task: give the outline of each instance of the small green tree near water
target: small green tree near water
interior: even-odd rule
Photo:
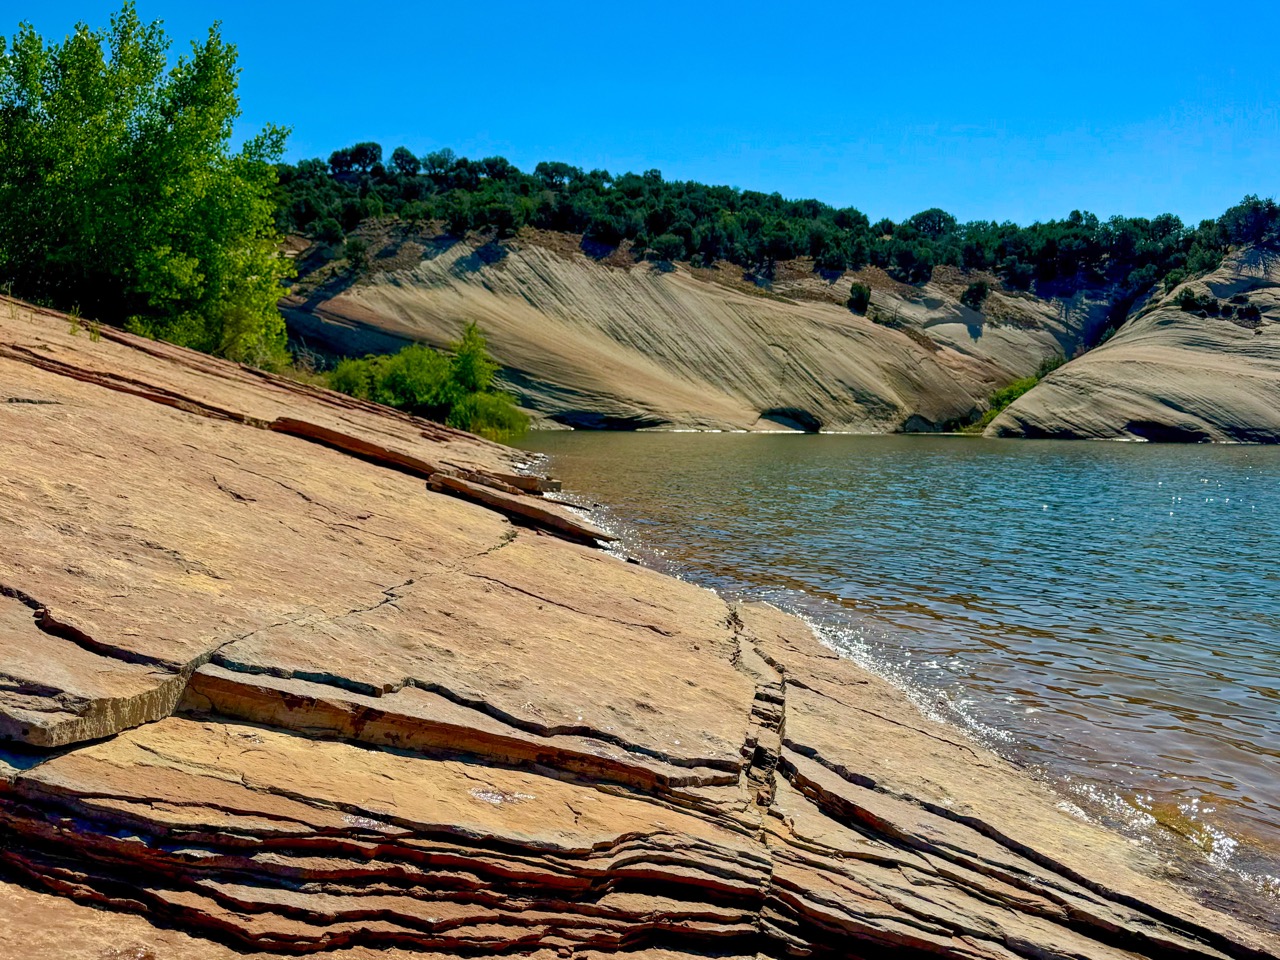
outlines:
[[[498,366],[488,355],[485,338],[473,322],[465,328],[462,338],[451,345],[451,356],[419,344],[411,345],[394,354],[342,360],[329,375],[329,387],[343,393],[401,409],[500,441],[516,439],[527,430],[528,421],[509,395],[492,389]]]
[[[271,125],[232,153],[232,124],[239,115],[236,47],[222,41],[217,25],[171,66],[168,57],[170,42],[159,22],[143,24],[129,1],[102,31],[80,23],[61,43],[47,43],[25,22],[9,41],[0,36],[0,282],[10,281],[15,295],[65,308],[78,304],[87,316],[231,358],[269,365],[285,360],[285,326],[277,308],[281,280],[292,271],[278,252],[274,164],[282,153],[287,131]]]

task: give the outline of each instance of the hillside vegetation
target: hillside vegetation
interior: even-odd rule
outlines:
[[[333,152],[327,161],[315,159],[280,166],[280,227],[336,243],[367,219],[393,214],[410,223],[439,219],[458,238],[473,230],[492,231],[499,240],[527,227],[582,235],[585,247],[614,248],[625,243],[632,258],[687,262],[704,267],[724,260],[771,276],[776,263],[810,256],[816,269],[841,272],[874,265],[904,284],[926,282],[937,265],[994,273],[1008,288],[1061,296],[1083,288],[1113,287],[1121,303],[1171,275],[1174,285],[1189,274],[1214,268],[1229,244],[1245,242],[1256,218],[1275,223],[1275,205],[1250,197],[1219,220],[1189,226],[1170,213],[1150,219],[1115,216],[1107,220],[1074,210],[1064,219],[1026,226],[988,221],[962,223],[942,209],[929,209],[896,223],[885,218],[874,224],[859,209],[687,181],[668,181],[656,170],[615,175],[603,170],[587,171],[563,162],[542,162],[527,174],[499,156],[474,161],[446,149],[419,157],[399,146],[385,160],[380,144],[368,142]]]

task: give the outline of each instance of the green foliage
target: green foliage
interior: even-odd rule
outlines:
[[[1263,244],[1274,246],[1280,243],[1280,208],[1272,199],[1262,200],[1255,195],[1249,195],[1239,204],[1228,209],[1218,220],[1218,230],[1221,242],[1228,245]]]
[[[1066,218],[1025,226],[985,221],[963,222],[934,207],[895,223],[887,218],[873,224],[857,209],[689,181],[668,181],[656,170],[618,175],[545,161],[526,174],[500,156],[474,161],[446,149],[427,154],[416,172],[408,151],[398,147],[388,169],[370,158],[382,156],[378,144],[367,143],[335,152],[328,165],[316,160],[281,166],[281,228],[315,234],[318,224],[331,216],[349,231],[367,216],[394,214],[412,222],[442,218],[453,236],[488,230],[501,239],[526,227],[581,234],[587,243],[615,247],[630,240],[632,256],[662,261],[687,260],[705,266],[724,260],[769,277],[775,262],[808,255],[818,270],[835,273],[874,264],[902,283],[926,282],[937,265],[994,273],[1008,288],[1066,297],[1082,289],[1108,289],[1128,303],[1173,271],[1193,274],[1217,267],[1229,245],[1280,242],[1276,204],[1249,196],[1221,218],[1190,229],[1173,215],[1102,220],[1088,212],[1072,211]]]
[[[993,393],[989,399],[988,408],[977,421],[960,428],[961,433],[980,434],[1005,409],[1016,400],[1035,386],[1046,376],[1054,370],[1066,363],[1066,357],[1060,354],[1046,359],[1042,362],[1034,375],[1014,381],[1013,383]]]
[[[865,315],[871,301],[871,287],[865,283],[855,282],[851,285],[850,293],[846,304],[850,310],[856,313]]]
[[[363,399],[371,399],[374,388],[374,365],[370,357],[363,360],[348,358],[339,362],[328,375],[328,384],[332,389],[345,394]]]
[[[485,393],[490,389],[499,366],[488,357],[486,340],[475,323],[471,322],[466,325],[462,338],[451,346],[453,356],[451,378],[463,394]]]
[[[663,261],[672,261],[684,258],[686,249],[684,239],[672,233],[663,233],[655,238],[650,245],[649,254],[652,259]]]
[[[343,242],[345,235],[340,223],[333,217],[325,217],[318,225],[316,231],[317,239],[331,244]]]
[[[1001,411],[1027,392],[1039,382],[1039,376],[1033,376],[1022,378],[992,394],[990,402],[993,410],[997,413]]]
[[[344,255],[353,269],[359,271],[367,265],[367,258],[368,250],[366,242],[362,238],[354,237],[347,240],[344,246]]]
[[[421,165],[417,157],[405,147],[399,146],[393,152],[391,158],[391,164],[395,172],[403,176],[415,176],[419,172]]]
[[[271,366],[284,360],[285,330],[276,303],[290,266],[278,253],[274,161],[282,152],[287,131],[270,125],[233,154],[229,144],[238,111],[236,48],[222,40],[217,27],[168,68],[169,41],[159,23],[143,24],[129,1],[103,30],[82,24],[60,43],[45,43],[27,22],[8,43],[0,37],[0,278],[11,281],[16,295],[61,306],[79,304],[88,315],[154,336],[237,359]]]
[[[980,311],[990,292],[990,284],[984,279],[978,279],[967,286],[959,298],[961,303],[973,310]]]
[[[1197,312],[1202,311],[1210,315],[1217,315],[1219,311],[1219,301],[1210,294],[1199,295],[1189,287],[1183,287],[1175,301],[1183,312]]]
[[[1067,362],[1065,355],[1059,354],[1042,361],[1037,370],[1036,378],[1041,379]]]
[[[447,419],[447,424],[501,442],[510,442],[520,438],[528,430],[528,419],[515,405],[510,395],[489,392],[472,394],[464,397],[451,409]]]
[[[500,156],[474,161],[445,149],[424,156],[419,172],[398,148],[388,169],[368,158],[382,153],[377,144],[361,144],[333,154],[328,165],[316,160],[281,166],[281,228],[315,234],[318,222],[333,216],[349,231],[379,203],[378,211],[416,221],[440,217],[455,237],[471,231],[491,231],[500,238],[526,227],[581,234],[588,243],[614,247],[630,240],[632,255],[661,261],[688,260],[705,266],[724,260],[769,277],[776,262],[808,255],[819,271],[840,272],[875,264],[903,283],[927,282],[937,265],[994,273],[1009,288],[1066,296],[1083,289],[1109,289],[1130,300],[1174,270],[1197,272],[1217,267],[1228,244],[1272,241],[1277,234],[1275,205],[1251,196],[1218,221],[1207,221],[1193,230],[1173,216],[1101,219],[1087,212],[1073,211],[1065,218],[1027,226],[983,221],[964,223],[936,207],[897,222],[885,219],[873,224],[857,209],[689,181],[668,181],[656,170],[618,175],[545,161],[526,174]]]
[[[488,355],[485,339],[475,324],[469,322],[460,340],[452,344],[450,356],[420,344],[410,345],[393,355],[372,355],[359,359],[344,359],[328,374],[329,387],[349,395],[394,407],[500,441],[516,440],[528,427],[527,417],[516,407],[513,398],[492,388],[498,367]]]

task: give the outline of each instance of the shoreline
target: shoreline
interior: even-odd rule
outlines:
[[[1207,848],[1189,833],[1181,833],[1132,803],[1142,791],[1099,776],[1096,782],[1082,781],[1070,773],[1024,760],[1016,750],[1001,749],[1001,744],[1021,743],[1018,734],[991,726],[945,699],[950,709],[940,709],[938,696],[922,679],[876,655],[870,643],[840,637],[857,630],[854,624],[837,622],[844,616],[864,617],[838,605],[832,610],[823,609],[836,600],[812,593],[805,584],[743,584],[729,588],[719,585],[724,579],[699,568],[695,560],[670,560],[662,544],[644,538],[634,518],[628,519],[607,503],[594,500],[584,492],[566,489],[560,499],[618,538],[610,550],[661,573],[710,589],[730,602],[764,602],[805,623],[820,642],[847,661],[893,685],[925,719],[945,725],[1008,762],[1059,796],[1060,807],[1079,819],[1128,840],[1146,845],[1161,861],[1148,872],[1150,878],[1170,882],[1208,908],[1223,910],[1280,935],[1280,916],[1267,910],[1280,904],[1277,878],[1256,864],[1233,865],[1236,846],[1259,841],[1203,820],[1199,826],[1229,850],[1225,856],[1217,847]],[[555,455],[537,451],[541,470],[555,469]]]
[[[104,329],[101,343],[73,336],[63,316],[19,306],[0,322],[0,375],[17,401],[1,405],[0,455],[24,468],[0,488],[9,535],[0,546],[0,671],[15,681],[0,691],[0,733],[18,745],[0,750],[0,944],[21,945],[32,960],[121,949],[170,953],[174,928],[191,937],[183,958],[225,957],[227,949],[393,959],[429,951],[476,954],[681,956],[864,952],[986,960],[1042,956],[1280,958],[1274,938],[1143,874],[1143,851],[1058,809],[1051,794],[1020,770],[920,714],[902,691],[826,649],[803,622],[767,605],[739,602],[569,540],[595,534],[551,501],[512,482],[524,454],[446,428],[181,349]]]

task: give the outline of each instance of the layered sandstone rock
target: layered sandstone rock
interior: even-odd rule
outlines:
[[[126,335],[72,336],[66,319],[0,300],[0,801],[0,957],[221,960],[244,952],[329,955],[347,960],[441,955],[600,956],[852,956],[1261,958],[1280,955],[1273,938],[1201,907],[1151,875],[1142,850],[1061,811],[1047,790],[954,731],[922,718],[896,690],[826,650],[803,624],[766,606],[729,604],[713,593],[622,561],[586,543],[600,532],[542,496],[515,452],[420,421]]]
[[[1227,259],[1218,270],[1185,284],[1148,304],[1103,346],[1058,369],[995,419],[987,430],[988,436],[1079,439],[1113,439],[1198,442],[1280,442],[1280,257],[1262,250],[1242,250]],[[1215,301],[1214,312],[1181,310],[1177,298],[1189,290],[1206,302]]]
[[[500,245],[393,233],[369,233],[370,267],[358,280],[316,266],[323,257],[315,250],[302,258],[304,279],[283,305],[294,336],[344,355],[391,351],[417,339],[439,347],[456,338],[467,320],[479,322],[509,386],[525,406],[545,418],[567,425],[751,430],[793,428],[871,433],[934,429],[981,411],[992,391],[1034,371],[1044,359],[1072,351],[1095,331],[1106,309],[1090,299],[1048,300],[996,290],[979,314],[957,300],[968,280],[949,268],[938,268],[934,281],[919,288],[899,284],[874,268],[855,277],[871,284],[874,318],[855,315],[844,306],[853,276],[823,275],[808,264],[780,264],[772,281],[753,283],[731,263],[704,270],[590,257],[567,235],[527,232]]]

